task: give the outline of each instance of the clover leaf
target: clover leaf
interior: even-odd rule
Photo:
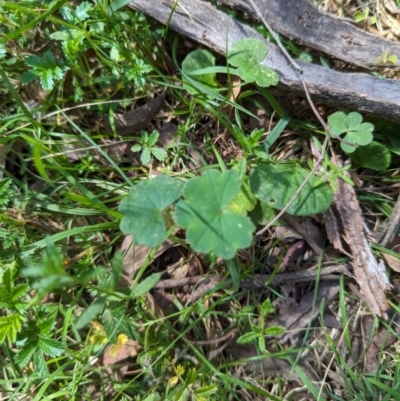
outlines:
[[[152,247],[157,247],[164,241],[167,233],[164,217],[162,212],[173,203],[181,196],[182,188],[182,183],[166,175],[161,175],[151,180],[142,181],[131,190],[128,196],[120,202],[119,210],[124,216],[121,221],[120,226],[121,231],[125,234],[133,234],[135,243]]]
[[[373,124],[369,123],[362,123],[362,115],[356,112],[352,112],[347,115],[343,112],[336,112],[328,117],[328,124],[331,129],[333,134],[338,136],[347,133],[343,138],[343,140],[351,144],[341,142],[341,147],[344,152],[349,153],[353,153],[356,149],[358,145],[364,146],[369,144],[372,142],[373,138],[372,132],[374,128]],[[354,146],[350,145],[354,143]]]
[[[240,180],[235,172],[231,171],[220,173],[215,170],[209,170],[200,177],[194,178],[187,182],[184,188],[183,193],[185,199],[177,202],[175,216],[178,225],[187,229],[187,239],[195,251],[206,253],[212,253],[218,257],[229,259],[233,258],[238,250],[250,246],[253,232],[255,228],[248,217],[234,212],[229,209],[229,205],[238,193],[241,186]]]
[[[305,180],[308,175],[308,171],[293,164],[271,164],[255,166],[250,175],[250,186],[251,190],[260,201],[265,202],[273,208],[282,210],[292,198],[300,186]],[[287,210],[287,214],[302,216],[312,215],[326,210],[332,202],[333,198],[332,190],[327,183],[316,184],[317,178],[312,176],[294,201]]]
[[[254,82],[261,87],[267,87],[271,85],[277,85],[279,78],[275,71],[265,66],[260,64],[264,60],[268,53],[268,48],[262,41],[252,38],[247,38],[233,43],[233,44],[228,57],[229,63],[236,67],[238,75],[245,81],[248,83]]]

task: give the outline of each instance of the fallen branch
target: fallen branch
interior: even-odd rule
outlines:
[[[134,0],[129,6],[149,15],[180,33],[187,36],[221,54],[225,55],[235,41],[250,37],[258,38],[266,43],[270,50],[263,63],[276,71],[280,78],[279,87],[295,93],[304,94],[304,89],[301,79],[278,48],[274,45],[268,42],[252,28],[234,20],[208,3],[198,0],[180,0],[173,11],[174,4],[173,0]],[[313,98],[321,102],[330,104],[367,113],[393,121],[400,122],[400,82],[393,80],[378,78],[366,74],[354,73],[343,73],[300,61],[296,61],[302,70],[304,79]]]

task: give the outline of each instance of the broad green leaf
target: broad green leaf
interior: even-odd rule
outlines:
[[[389,150],[383,145],[374,141],[367,145],[357,148],[354,153],[351,154],[351,158],[358,166],[372,169],[378,171],[385,171],[389,166],[391,162],[391,154]]]
[[[249,216],[256,225],[266,225],[276,217],[277,211],[268,204],[259,200],[258,201],[255,207],[249,214]],[[278,226],[287,224],[281,217],[274,225]]]
[[[268,53],[268,48],[262,41],[252,38],[247,38],[242,40],[238,41],[233,44],[228,57],[229,63],[236,67],[238,67],[237,72],[242,79],[248,83],[254,82],[261,87],[267,87],[271,85],[276,85],[279,81],[279,77],[275,71],[265,66],[260,64],[264,60]]]
[[[245,344],[250,342],[254,340],[259,337],[259,334],[252,331],[247,333],[246,333],[238,338],[236,341],[239,344]]]
[[[21,350],[15,357],[15,362],[22,368],[26,366],[30,361],[34,353],[36,352],[37,348],[37,343],[28,342]]]
[[[193,178],[186,183],[183,191],[185,200],[177,203],[176,208],[176,219],[179,226],[187,229],[187,240],[197,252],[212,253],[225,259],[230,259],[234,257],[237,250],[248,247],[251,243],[254,226],[247,217],[231,211],[229,205],[240,190],[240,182],[235,172],[227,171],[220,173],[215,170],[209,170],[200,177]]]
[[[299,187],[305,180],[309,172],[293,164],[271,164],[256,166],[252,171],[250,177],[250,187],[255,196],[263,202],[265,202],[275,209],[282,210],[295,194]],[[287,210],[287,214],[305,216],[319,213],[326,210],[332,202],[333,197],[331,189],[328,184],[322,183],[316,186],[317,177],[312,176],[294,201]]]
[[[159,282],[161,277],[163,273],[155,273],[145,279],[136,286],[133,290],[131,296],[134,297],[139,297],[145,294],[149,291]]]
[[[40,337],[39,340],[38,344],[39,348],[43,351],[44,354],[52,357],[56,357],[61,355],[65,352],[65,347],[62,343],[52,339],[44,337]]]
[[[215,66],[215,58],[212,53],[207,50],[203,49],[198,49],[188,54],[182,63],[182,71],[186,74],[190,76],[195,80],[200,82],[208,87],[213,88],[217,87],[216,77],[216,73],[210,73],[198,75],[191,75],[196,72],[196,71]],[[188,83],[183,76],[184,87],[185,86],[189,93],[194,94],[199,93],[193,86],[188,84]]]
[[[338,135],[345,134],[343,140],[352,144],[364,146],[370,144],[373,138],[372,132],[374,128],[373,124],[369,123],[362,123],[362,115],[356,112],[352,112],[347,115],[342,112],[336,112],[328,117],[328,124],[331,129],[333,134]],[[356,146],[352,146],[341,141],[341,147],[344,152],[351,153],[356,150]]]
[[[124,216],[120,225],[121,231],[125,234],[133,234],[135,243],[152,247],[157,247],[164,241],[167,233],[164,217],[162,212],[180,197],[183,184],[179,181],[165,175],[161,175],[151,180],[142,181],[133,188],[128,196],[121,201],[119,210]]]
[[[23,321],[24,321],[22,316],[18,314],[11,314],[9,315],[0,317],[0,344],[4,342],[7,337],[10,342],[15,342],[17,334],[21,330]]]

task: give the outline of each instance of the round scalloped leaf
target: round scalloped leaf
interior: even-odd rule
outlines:
[[[391,154],[389,150],[383,145],[374,141],[369,144],[365,146],[358,148],[355,152],[351,154],[351,158],[355,163],[357,165],[361,167],[368,168],[378,171],[385,171],[389,166],[391,162]]]
[[[292,198],[300,186],[305,180],[309,172],[293,164],[265,164],[254,168],[251,173],[250,178],[250,187],[255,196],[263,202],[265,202],[275,209],[282,210]],[[317,178],[312,176],[293,203],[287,209],[287,214],[305,216],[319,213],[328,209],[332,202],[333,196],[331,189],[328,184],[324,183],[316,185]]]
[[[187,240],[195,251],[203,253],[212,253],[218,257],[229,259],[233,258],[238,250],[250,246],[254,227],[249,218],[229,209],[230,204],[240,190],[241,184],[236,173],[232,171],[228,171],[221,173],[215,170],[209,170],[200,177],[194,178],[187,182],[183,191],[185,200],[177,202],[175,216],[178,225],[187,230]]]
[[[145,245],[149,247],[157,247],[164,241],[167,233],[164,217],[162,213],[165,209],[177,200],[181,195],[183,183],[165,175],[161,175],[151,180],[142,181],[131,190],[128,196],[121,201],[119,211],[124,215],[119,226],[123,234],[133,234],[134,240],[136,244]]]
[[[212,53],[205,49],[198,49],[188,54],[182,63],[182,71],[186,74],[190,76],[196,71],[215,66],[215,58]],[[208,87],[213,88],[217,87],[216,77],[216,73],[208,73],[204,74],[198,75],[193,75],[192,78],[197,81]],[[198,91],[186,82],[184,77],[183,79],[185,88],[189,93],[194,94],[198,93]]]
[[[268,47],[260,40],[252,38],[247,38],[242,40],[234,42],[229,53],[229,63],[237,67],[242,67],[242,66],[259,64],[267,56],[268,52]]]

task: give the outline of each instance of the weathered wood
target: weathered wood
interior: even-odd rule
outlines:
[[[134,0],[128,5],[146,14],[165,24],[169,23],[169,27],[221,54],[226,54],[234,42],[249,37],[253,37],[265,41],[270,50],[263,63],[277,72],[280,78],[280,87],[295,93],[304,93],[301,80],[297,72],[291,66],[278,48],[264,39],[252,28],[234,20],[208,3],[198,0],[180,0],[174,11],[171,10],[174,4],[173,0]],[[400,82],[393,80],[374,77],[366,74],[354,73],[343,73],[299,61],[298,63],[303,71],[303,75],[313,99],[326,103],[353,110],[357,110],[394,121],[400,122]]]
[[[381,38],[358,28],[354,24],[343,19],[336,18],[319,10],[308,0],[254,0],[262,15],[274,30],[294,41],[301,44],[323,52],[333,57],[361,67],[370,68],[376,66],[375,60],[382,56],[383,52],[387,50],[390,55],[394,54],[398,56],[396,66],[400,66],[400,43]],[[223,3],[243,11],[257,19],[257,14],[247,0],[219,0]]]

